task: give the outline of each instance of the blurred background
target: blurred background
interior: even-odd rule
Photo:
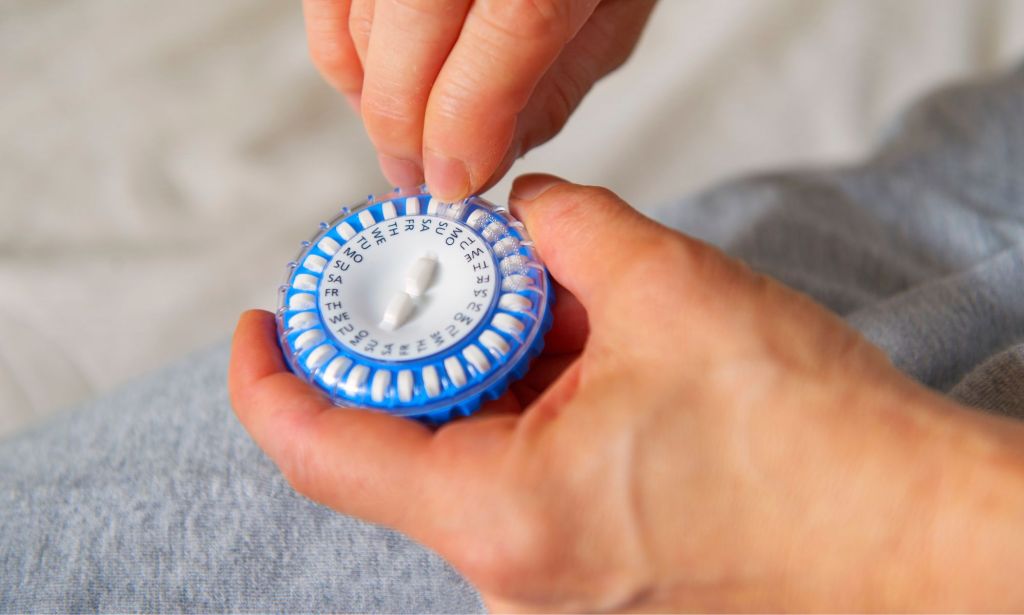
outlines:
[[[341,206],[386,188],[358,119],[320,79],[307,59],[299,3],[258,0],[65,0],[4,0],[0,5],[0,335],[0,436],[229,336],[238,313],[248,307],[272,308],[285,265],[320,222]],[[1024,51],[1024,0],[662,0],[638,49],[629,64],[595,88],[560,137],[523,159],[488,196],[503,201],[512,177],[527,171],[548,171],[579,182],[609,186],[643,210],[736,175],[798,165],[852,162],[867,153],[897,111],[914,98],[953,79],[1008,68]]]

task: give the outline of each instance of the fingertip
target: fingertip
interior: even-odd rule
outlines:
[[[274,316],[271,312],[261,309],[249,309],[242,312],[239,317],[238,323],[237,327],[258,325],[262,322],[268,321],[273,322]]]
[[[276,323],[274,315],[266,310],[258,309],[251,309],[243,312],[239,317],[233,337],[233,349],[248,347],[264,346],[267,338],[273,338],[276,346]]]
[[[424,177],[422,167],[415,161],[397,158],[386,154],[380,153],[378,157],[380,167],[387,180],[394,186],[400,188],[409,188],[417,186],[423,183]]]
[[[429,149],[424,152],[424,169],[426,182],[432,194],[444,201],[454,202],[467,197],[472,191],[472,181],[466,164],[462,161]]]
[[[659,231],[654,224],[609,190],[598,187],[577,185],[550,175],[528,175],[520,178],[514,183],[510,204],[514,212],[525,225],[540,255],[554,278],[576,296],[595,319],[603,308],[601,298],[621,291],[619,275],[653,244]]]
[[[550,174],[535,173],[522,175],[514,180],[510,193],[510,202],[516,203],[513,207],[513,214],[517,209],[522,211],[522,205],[538,198],[556,185],[570,183],[566,180]]]

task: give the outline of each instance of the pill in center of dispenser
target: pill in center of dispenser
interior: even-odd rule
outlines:
[[[380,325],[381,329],[388,331],[395,331],[404,324],[412,313],[415,306],[413,300],[407,292],[398,292],[392,298],[385,309]]]
[[[414,298],[422,296],[432,283],[438,266],[438,256],[432,252],[426,252],[415,261],[406,274],[405,283],[405,292],[410,296]]]

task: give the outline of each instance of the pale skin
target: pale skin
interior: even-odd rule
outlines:
[[[271,314],[254,310],[243,315],[236,330],[229,379],[232,402],[241,422],[300,493],[344,513],[397,529],[438,552],[479,589],[490,609],[498,611],[861,610],[1014,610],[1024,606],[1024,584],[1019,582],[1024,537],[1024,426],[963,407],[914,383],[891,365],[884,354],[823,307],[702,243],[654,223],[609,192],[539,175],[518,178],[509,201],[532,235],[559,288],[554,327],[527,377],[477,415],[433,430],[416,422],[371,411],[335,408],[322,394],[286,370]],[[318,37],[333,34],[358,64],[318,64],[333,84],[361,99],[365,117],[373,54],[339,25],[317,30],[318,9],[359,13],[358,2],[305,1],[314,58]],[[416,134],[416,147],[430,148],[431,104],[463,36],[459,33],[432,79],[417,83],[426,93],[416,130],[396,126],[393,134]],[[504,172],[494,151],[483,156],[468,139],[459,146],[473,171],[469,190]],[[580,35],[599,10],[646,5],[638,0],[606,0],[584,15]],[[531,73],[539,85],[572,45],[571,38],[545,67],[538,62]],[[424,9],[426,2],[375,0],[375,17],[397,7]],[[515,134],[530,132],[528,117],[511,109]],[[472,11],[495,3],[479,0],[459,18],[459,28],[470,28]],[[459,105],[483,104],[491,94],[466,93]],[[559,8],[560,3],[536,0],[507,6]],[[616,43],[623,58],[637,36]],[[529,108],[537,88],[518,99]]]

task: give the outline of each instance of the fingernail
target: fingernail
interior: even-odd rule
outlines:
[[[468,171],[465,165],[462,161],[444,156],[428,150],[425,157],[426,182],[432,194],[443,200],[454,201],[464,198],[469,195],[470,187],[470,179]]]
[[[390,156],[385,154],[379,154],[378,159],[381,170],[390,183],[395,186],[401,188],[405,188],[417,186],[423,182],[423,171],[419,164],[415,162]]]
[[[541,174],[522,176],[515,181],[510,192],[510,199],[514,199],[524,201],[532,201],[539,197],[551,188],[566,181],[554,176]]]

